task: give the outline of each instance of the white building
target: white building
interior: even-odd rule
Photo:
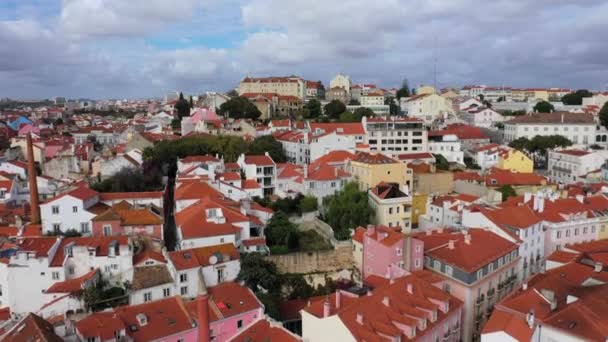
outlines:
[[[266,151],[265,155],[257,156],[250,156],[242,155],[238,158],[237,163],[244,172],[246,179],[255,180],[263,189],[265,195],[273,195],[276,181],[276,164]]]
[[[567,138],[575,144],[593,144],[595,141],[596,125],[592,114],[557,112],[551,113],[533,113],[516,117],[514,119],[504,122],[504,139],[507,144],[519,138],[524,137],[530,139],[537,135],[543,136],[556,135],[561,135]]]
[[[350,94],[351,84],[350,76],[342,74],[338,74],[330,81],[330,85],[329,88],[331,89],[337,87],[344,88],[342,89],[346,90],[347,94]]]
[[[440,154],[448,160],[446,161],[455,163],[464,164],[464,154],[460,140],[458,136],[451,134],[441,136],[431,137],[430,136],[428,144],[429,152],[433,154]]]
[[[505,122],[505,117],[496,111],[490,108],[482,107],[477,108],[468,110],[465,113],[461,114],[461,118],[466,122],[471,125],[479,127],[488,128],[495,126],[495,124]]]
[[[603,150],[593,151],[588,151],[572,149],[559,150],[549,151],[548,158],[548,162],[549,178],[554,181],[567,184],[581,181],[581,178],[592,172],[597,172],[608,158],[608,151]]]
[[[85,186],[80,187],[58,196],[40,205],[42,228],[42,233],[61,232],[65,232],[69,230],[75,230],[83,234],[90,234],[91,230],[91,219],[98,215],[88,210],[99,202],[99,193]]]
[[[397,118],[393,117],[387,118],[371,118],[363,117],[362,122],[366,135],[366,141],[369,146],[370,152],[381,152],[388,155],[396,155],[413,151],[424,152],[428,152],[428,131],[424,128],[422,120],[411,118]]]
[[[443,97],[437,94],[422,94],[406,98],[401,98],[400,101],[401,110],[410,118],[417,118],[422,120],[428,124],[437,119],[442,119],[447,118],[448,114],[453,113],[453,109],[450,100]]]

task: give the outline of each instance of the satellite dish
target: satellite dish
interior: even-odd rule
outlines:
[[[209,262],[211,265],[215,265],[218,261],[218,260],[217,256],[213,255],[212,254],[209,258]]]

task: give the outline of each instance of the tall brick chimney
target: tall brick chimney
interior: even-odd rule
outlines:
[[[198,296],[197,300],[198,330],[198,342],[210,342],[209,307],[209,298],[208,294],[203,294]]]
[[[33,145],[31,135],[31,133],[27,135],[27,147],[28,169],[28,176],[30,195],[31,218],[30,220],[32,224],[40,224],[40,216],[39,197],[37,185],[37,175],[33,150]]]

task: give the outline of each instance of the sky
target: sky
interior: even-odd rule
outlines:
[[[438,87],[478,84],[523,87],[565,87],[603,90],[608,87],[608,1],[600,0],[294,0],[0,0],[0,98],[48,98],[56,96],[93,99],[160,97],[169,91],[176,90],[189,94],[231,90],[246,76],[281,76],[294,74],[310,80],[322,80],[326,86],[336,73],[347,73],[355,83],[375,83],[383,87],[398,87],[406,77],[411,86],[436,83]]]

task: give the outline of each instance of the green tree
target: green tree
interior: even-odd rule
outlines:
[[[513,197],[517,196],[517,194],[514,188],[510,185],[505,185],[501,187],[496,190],[502,194],[502,200],[503,202],[507,200],[508,197]]]
[[[372,109],[365,107],[359,107],[353,112],[354,116],[357,121],[361,121],[362,117],[373,117],[376,115],[375,114]]]
[[[396,92],[396,98],[399,99],[405,97],[410,97],[412,93],[410,92],[409,83],[406,77],[402,82],[401,88]]]
[[[601,124],[602,125],[607,128],[608,128],[608,102],[606,102],[601,109],[599,113],[599,116]]]
[[[540,101],[533,108],[535,112],[544,113],[549,113],[553,111],[554,110],[554,106],[550,103],[546,101]]]
[[[385,105],[389,105],[389,114],[393,116],[395,115],[399,115],[400,113],[400,106],[396,103],[396,99],[395,98],[391,96],[387,96],[386,98],[385,96]]]
[[[319,117],[322,113],[321,103],[316,99],[310,99],[304,106],[304,107],[308,112],[307,111],[307,116],[303,117],[306,119],[311,119]]]
[[[353,112],[349,111],[345,111],[339,115],[338,121],[341,122],[345,123],[356,122],[358,121]]]
[[[174,118],[171,122],[171,127],[174,129],[180,129],[181,127],[181,119],[179,118]]]
[[[289,239],[291,235],[297,234],[297,227],[291,222],[286,214],[278,210],[269,221],[265,229],[266,240],[269,246],[280,245],[287,246]]]
[[[95,183],[91,185],[91,188],[99,192],[130,192],[155,191],[162,189],[162,175],[157,172],[150,172],[144,173],[140,170],[135,170],[127,168],[124,168],[112,176],[100,182]]]
[[[303,198],[302,198],[299,204],[299,211],[302,213],[312,212],[317,210],[318,208],[318,202],[317,198],[311,195],[309,195]]]
[[[357,183],[352,182],[345,185],[343,190],[324,198],[323,202],[326,209],[324,216],[324,220],[332,227],[336,238],[342,240],[348,239],[350,235],[350,229],[354,229],[359,226],[365,226],[373,222],[375,212],[369,205],[367,192],[359,190]]]
[[[287,297],[289,300],[296,299],[307,299],[314,295],[314,289],[306,280],[303,275],[299,274],[287,277],[285,282],[286,292],[288,293]]]
[[[350,105],[360,105],[360,102],[358,100],[354,99],[350,99],[349,103],[347,104]]]
[[[562,102],[566,105],[581,105],[584,97],[592,97],[593,95],[592,93],[585,89],[581,89],[574,92],[567,94],[562,97]]]
[[[259,253],[246,253],[241,256],[241,268],[237,279],[240,281],[244,281],[247,286],[254,291],[260,291],[260,287],[266,290],[271,294],[277,295],[280,294],[283,279],[279,273],[276,264],[270,261],[265,260]]]
[[[232,118],[237,119],[251,119],[255,120],[259,118],[261,114],[260,110],[250,101],[246,97],[237,96],[239,97],[234,97],[227,101],[222,104],[219,109],[218,114]]]
[[[345,104],[338,100],[332,100],[324,106],[324,111],[327,116],[333,119],[338,119],[340,115],[346,111],[346,107]]]
[[[266,135],[255,138],[249,145],[248,149],[247,154],[252,155],[262,155],[266,152],[268,152],[270,157],[277,163],[283,163],[287,160],[282,144],[276,140],[274,136],[270,135]]]
[[[449,163],[447,159],[441,154],[433,154],[434,158],[435,156],[436,164],[436,168],[440,170],[449,170]]]
[[[512,141],[509,145],[511,147],[518,150],[523,151],[529,151],[530,144],[530,140],[525,137],[521,137],[517,139]]]
[[[226,95],[232,98],[236,97],[240,96],[239,95],[236,89],[233,89],[226,92]]]
[[[180,92],[179,98],[175,104],[174,107],[178,115],[178,118],[182,119],[181,118],[189,116],[191,107],[189,102],[184,98],[183,93]]]

